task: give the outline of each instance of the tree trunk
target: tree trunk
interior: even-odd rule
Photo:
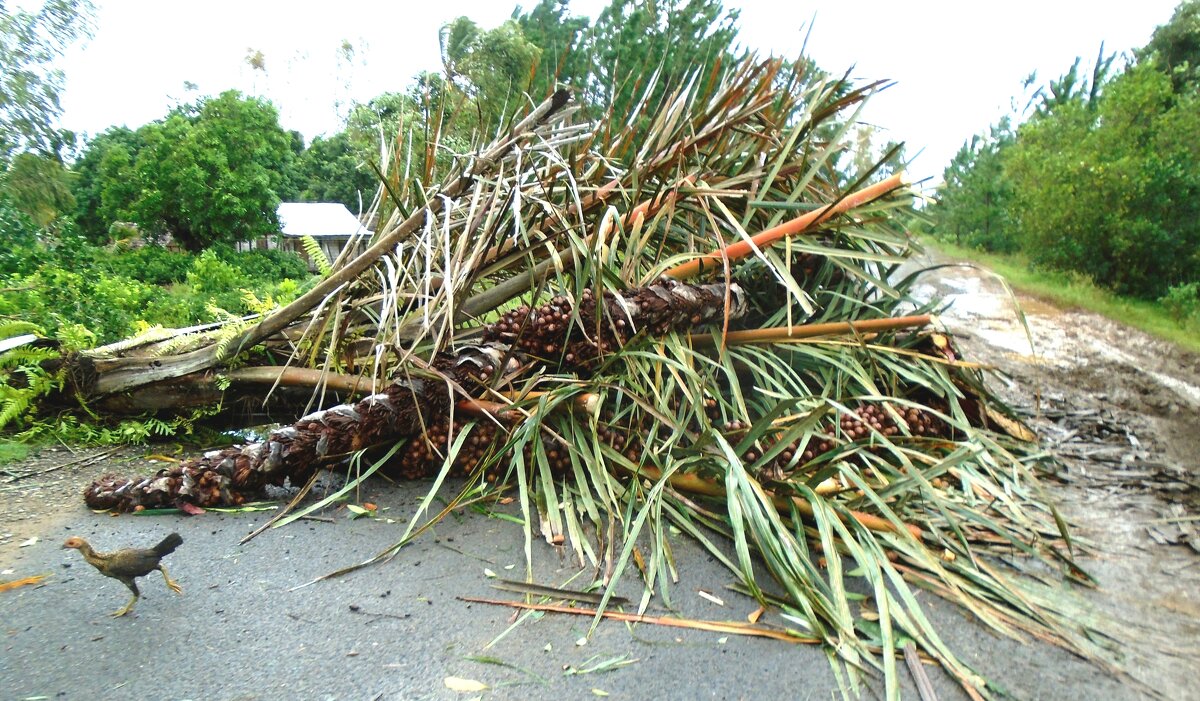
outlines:
[[[522,306],[484,329],[485,343],[438,356],[427,368],[416,367],[382,391],[352,404],[343,404],[309,414],[291,425],[271,432],[265,441],[212,451],[148,478],[124,478],[107,474],[85,490],[85,500],[91,508],[127,511],[188,503],[200,506],[237,505],[256,497],[265,486],[302,481],[328,459],[422,434],[448,416],[451,404],[456,398],[479,397],[530,370],[548,365],[584,373],[601,357],[616,352],[639,333],[659,334],[689,330],[722,318],[739,319],[748,309],[741,289],[736,285],[691,285],[667,279],[650,286],[621,292],[605,292],[599,304],[589,290],[575,308],[561,296],[533,310]],[[187,390],[173,385],[171,396],[185,396]],[[270,373],[259,373],[259,379],[269,379]],[[204,382],[194,375],[188,382]],[[281,377],[287,371],[274,369]]]

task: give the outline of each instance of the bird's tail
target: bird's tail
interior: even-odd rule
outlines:
[[[171,533],[152,549],[160,557],[171,553],[184,541],[178,533]]]

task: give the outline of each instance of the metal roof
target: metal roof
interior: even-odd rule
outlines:
[[[279,203],[277,213],[283,235],[292,237],[311,236],[315,238],[326,237],[334,237],[347,238],[358,233],[367,233],[367,231],[353,214],[342,203]]]

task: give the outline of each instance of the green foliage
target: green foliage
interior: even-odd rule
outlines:
[[[0,315],[23,318],[41,326],[53,337],[61,326],[72,323],[83,324],[103,339],[114,340],[123,336],[156,295],[155,287],[129,279],[86,270],[71,270],[48,263],[29,276],[12,276],[5,282],[10,289],[0,296]]]
[[[191,270],[187,273],[186,280],[191,289],[198,297],[206,299],[209,304],[214,304],[224,309],[237,309],[241,295],[239,285],[243,280],[241,273],[237,267],[223,259],[213,250],[206,250],[195,259]]]
[[[31,152],[23,152],[12,159],[7,172],[0,174],[0,191],[9,198],[15,207],[26,214],[40,227],[48,227],[63,214],[73,211],[76,204],[70,188],[70,175],[57,157],[46,156]]]
[[[482,30],[468,17],[459,17],[443,27],[440,34],[443,63],[451,84],[474,98],[485,132],[497,124],[517,106],[523,106],[520,96],[527,86],[540,54],[540,49],[525,38],[518,22],[510,20],[491,30]]]
[[[251,299],[290,301],[303,291],[310,277],[305,263],[297,254],[275,250],[240,252],[222,246],[198,256],[148,245],[128,251],[120,247],[97,248],[68,225],[51,234],[40,229],[0,198],[0,232],[13,242],[0,253],[0,317],[17,318],[37,324],[48,334],[74,348],[92,347],[97,341],[105,343],[124,338],[149,325],[184,327],[215,319],[212,306],[234,315],[261,311]],[[245,290],[253,292],[248,300]]]
[[[275,211],[279,201],[276,193],[283,184],[283,174],[292,158],[291,137],[279,127],[277,110],[269,103],[257,98],[245,98],[233,90],[190,107],[181,108],[162,122],[142,127],[145,144],[136,157],[136,172],[143,190],[131,206],[134,221],[146,231],[167,234],[190,251],[198,251],[217,242],[233,243],[279,232]]]
[[[1200,324],[1200,282],[1192,282],[1187,284],[1172,286],[1159,301],[1175,321],[1182,326],[1190,322]]]
[[[522,14],[519,6],[514,10],[513,19],[517,21],[526,39],[541,50],[529,92],[536,100],[550,96],[560,83],[582,88],[591,70],[592,62],[587,47],[589,24],[588,18],[570,16],[566,0],[542,0],[527,13]]]
[[[16,439],[25,443],[35,443],[53,441],[74,445],[100,446],[117,445],[145,445],[154,441],[172,437],[204,438],[207,443],[221,443],[221,438],[198,426],[198,422],[217,413],[217,408],[193,410],[189,415],[166,419],[149,416],[110,423],[82,421],[76,416],[65,415],[53,421],[43,421],[31,422],[28,427],[16,435]]]
[[[1145,64],[1134,66],[1111,83],[1095,111],[1077,102],[1023,124],[1009,158],[1007,172],[1014,185],[1014,210],[1023,248],[1036,264],[1083,273],[1120,293],[1146,298],[1160,297],[1170,286],[1200,279],[1200,125],[1200,107],[1194,94],[1175,95],[1169,76]]]
[[[1149,300],[1165,299],[1169,289],[1200,280],[1200,97],[1185,79],[1193,40],[1200,43],[1200,1],[1188,0],[1138,55],[1141,61],[1112,76],[1114,57],[1101,50],[1089,75],[1083,75],[1078,58],[1067,73],[1034,93],[1032,116],[1014,132],[1004,121],[985,136],[972,138],[946,170],[939,204],[932,209],[937,237],[994,252],[1022,251],[1035,266],[1080,274],[1117,293]]]
[[[304,251],[317,268],[321,276],[327,276],[331,273],[332,266],[320,244],[311,236],[303,236],[300,241]]]
[[[1186,85],[1195,83],[1200,73],[1200,0],[1184,0],[1176,9],[1169,22],[1157,28],[1147,46],[1137,52],[1139,60],[1151,60],[1160,68],[1171,75],[1176,91],[1182,90]]]
[[[649,76],[657,72],[661,76],[654,84],[647,104],[655,105],[669,92],[680,88],[694,73],[707,78],[716,62],[730,59],[736,32],[737,10],[724,10],[721,0],[613,0],[601,13],[594,26],[589,49],[595,67],[587,83],[591,102],[602,107],[612,106],[615,114],[624,114],[641,98]]]
[[[343,131],[331,137],[318,136],[297,158],[291,175],[292,181],[297,191],[296,200],[306,202],[338,202],[343,204],[352,212],[358,212],[370,206],[373,194],[378,186],[377,178],[366,165],[367,153],[356,150],[349,134]],[[374,147],[372,155],[378,162],[377,136],[366,141]]]
[[[280,128],[277,110],[267,102],[231,91],[174,110],[165,119],[143,126],[135,132],[114,128],[90,142],[78,164],[79,180],[76,189],[79,220],[84,231],[93,241],[108,242],[113,222],[131,221],[152,238],[168,235],[188,250],[197,251],[218,242],[233,243],[279,232],[275,212],[280,192],[288,193],[293,184],[286,177],[298,146],[296,135]]]
[[[42,397],[61,388],[63,380],[59,374],[50,372],[43,368],[42,363],[60,357],[57,349],[22,345],[0,354],[0,429],[23,425],[31,414],[33,405]],[[0,324],[0,337],[5,339],[41,331],[35,325],[25,322],[13,324]]]
[[[107,269],[114,274],[149,284],[163,286],[184,281],[193,264],[194,256],[183,252],[172,251],[156,245],[145,245],[110,257],[106,262]]]
[[[932,212],[937,219],[939,235],[952,238],[956,244],[982,248],[989,251],[1010,252],[1016,249],[1017,244],[1010,214],[1013,194],[1012,185],[1004,171],[1003,160],[1006,151],[1013,143],[1014,135],[1005,121],[983,136],[975,136],[963,146],[943,174],[944,183]]]
[[[41,262],[45,254],[41,229],[35,225],[25,213],[19,210],[4,196],[0,194],[0,239],[5,243],[0,248],[0,275],[33,272]]]
[[[307,265],[303,259],[295,253],[278,249],[256,250],[240,252],[222,247],[215,249],[222,260],[231,265],[238,271],[243,286],[253,286],[253,283],[274,283],[286,280],[304,280],[310,276]]]
[[[63,87],[64,74],[52,66],[72,42],[91,34],[94,10],[90,0],[47,0],[35,9],[11,9],[4,3],[0,3],[0,132],[0,170],[6,167],[12,154],[19,150],[29,150],[57,156],[64,141],[73,137],[56,129],[53,125],[61,111],[59,97]]]
[[[73,191],[76,203],[75,220],[81,232],[93,242],[106,243],[112,240],[112,226],[115,222],[126,221],[132,218],[131,206],[138,196],[140,189],[134,167],[134,160],[143,143],[141,134],[124,127],[114,127],[96,136],[88,142],[85,149],[73,165],[74,176]]]
[[[1081,105],[1089,109],[1094,109],[1098,102],[1104,86],[1109,79],[1115,54],[1105,56],[1102,42],[1090,76],[1082,75],[1080,70],[1082,58],[1078,56],[1068,71],[1035,92],[1033,96],[1037,115],[1044,115],[1054,112],[1058,107],[1066,105]]]

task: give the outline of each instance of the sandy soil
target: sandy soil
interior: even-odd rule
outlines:
[[[994,385],[1004,399],[1024,413],[1049,449],[1061,456],[1064,467],[1046,486],[1082,539],[1092,542],[1097,554],[1084,563],[1102,589],[1080,600],[1125,642],[1125,667],[1138,680],[1170,699],[1195,694],[1193,675],[1200,661],[1200,473],[1195,456],[1200,452],[1200,359],[1095,315],[1055,308],[1033,299],[1011,297],[999,281],[986,272],[965,266],[942,268],[923,277],[917,295],[945,297],[952,305],[941,317],[969,358],[995,366]],[[69,518],[78,518],[82,489],[99,471],[146,472],[162,466],[151,454],[164,449],[78,450],[46,448],[24,461],[0,466],[0,572],[7,572],[33,538],[57,538]],[[1030,335],[1013,311],[1019,301]]]

